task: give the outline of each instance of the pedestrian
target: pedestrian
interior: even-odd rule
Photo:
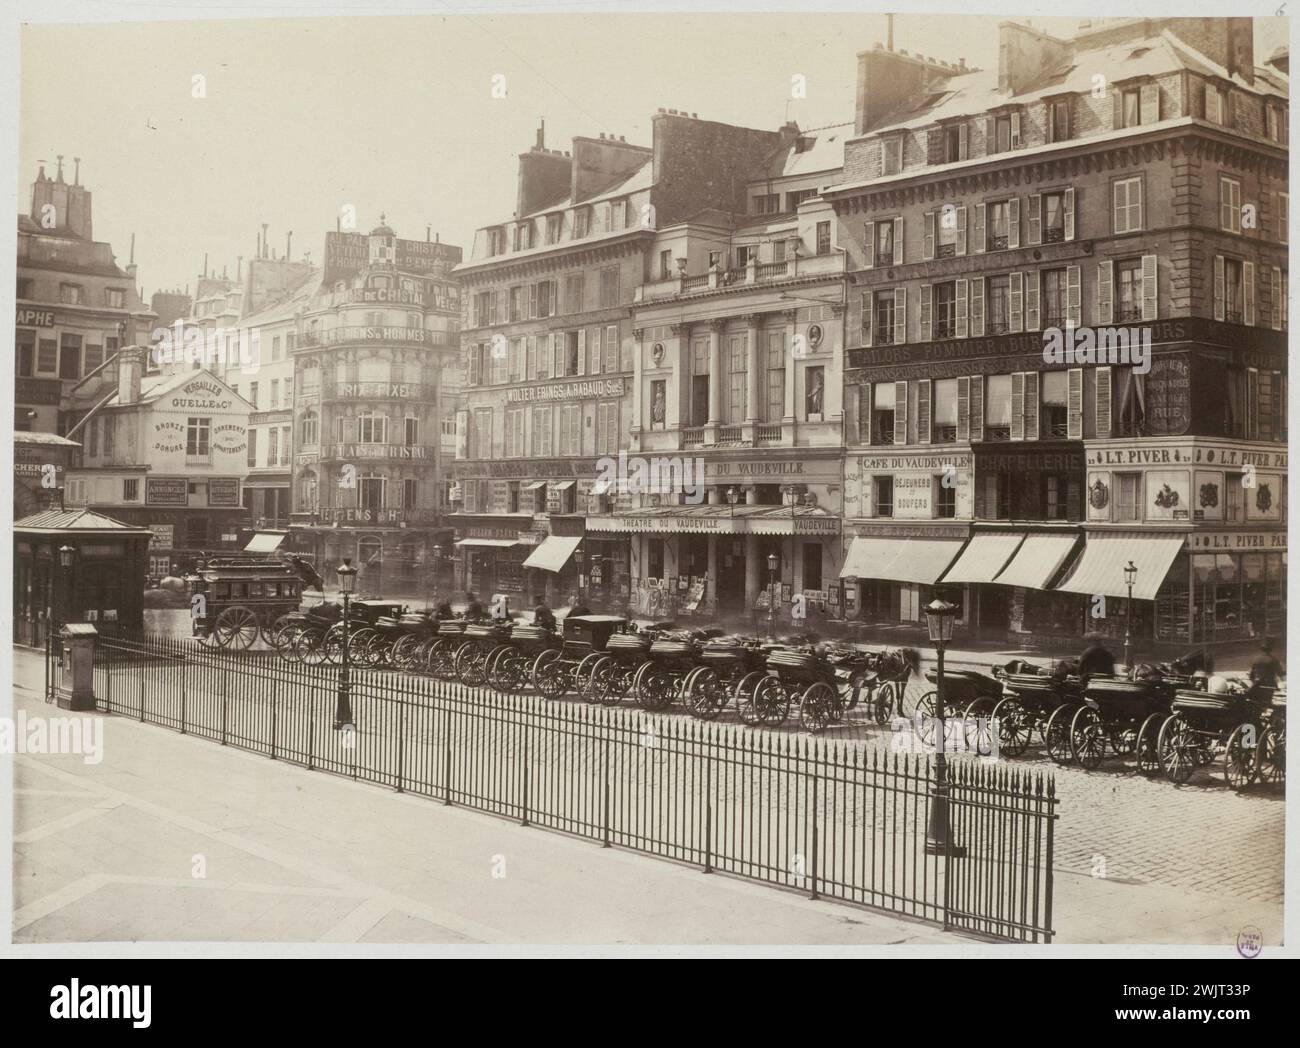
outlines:
[[[583,601],[579,594],[573,594],[570,600],[570,608],[568,614],[570,617],[577,616],[583,616],[592,614],[591,610]]]
[[[534,623],[540,627],[553,632],[557,628],[557,623],[553,612],[546,604],[543,595],[535,595]]]
[[[471,621],[481,621],[485,616],[483,606],[472,591],[466,591],[466,604],[465,619]]]
[[[1273,653],[1273,643],[1271,639],[1265,639],[1259,648],[1258,653],[1250,666],[1249,677],[1253,685],[1259,688],[1276,689],[1279,681],[1285,674],[1283,666]]]
[[[1078,673],[1082,676],[1115,676],[1115,657],[1105,645],[1104,638],[1095,634],[1089,638],[1092,642],[1079,658]]]

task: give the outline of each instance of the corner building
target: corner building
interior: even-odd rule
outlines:
[[[1283,631],[1286,571],[1287,81],[1275,67],[1254,65],[1250,19],[1117,19],[1066,40],[1004,22],[997,70],[973,70],[877,47],[860,55],[855,137],[846,145],[844,182],[822,193],[837,212],[838,240],[848,252],[845,511],[849,550],[841,571],[850,618],[876,623],[923,622],[921,610],[938,584],[961,601],[961,629],[1021,644],[1075,642],[1086,629],[1122,637],[1127,616],[1125,566],[1134,563],[1134,640],[1148,649],[1241,641]],[[1045,357],[1045,332],[1079,335],[1122,328],[1152,343],[1145,366],[1114,354],[1101,361]]]

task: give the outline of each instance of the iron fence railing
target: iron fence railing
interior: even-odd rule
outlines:
[[[1052,941],[1052,869],[1057,798],[1052,778],[969,761],[949,763],[951,843],[966,848],[962,858],[950,848],[927,852],[926,831],[936,782],[930,756],[886,754],[875,748],[633,711],[545,701],[534,695],[505,696],[422,677],[353,668],[351,700],[355,729],[334,730],[337,667],[284,664],[273,652],[237,654],[151,636],[101,638],[94,654],[94,686],[99,708],[249,751],[597,841],[787,888],[942,923],[944,927],[1010,941]]]

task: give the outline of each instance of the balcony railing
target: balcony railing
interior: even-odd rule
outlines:
[[[785,276],[788,271],[788,263],[783,261],[781,262],[775,262],[758,264],[757,269],[757,273],[758,279],[770,279],[774,277]]]
[[[778,424],[760,424],[755,427],[755,444],[762,445],[779,444],[782,439],[782,427]]]
[[[717,437],[717,443],[739,443],[742,439],[742,426],[724,426],[718,428]]]
[[[891,250],[886,251],[882,250],[877,250],[875,255],[874,264],[877,266],[888,266],[893,264],[894,258],[894,252]]]
[[[704,446],[704,428],[682,429],[682,442],[684,448],[696,448]]]
[[[957,439],[957,427],[953,425],[935,426],[932,435],[932,443],[954,443]]]
[[[1044,329],[1061,329],[1065,327],[1067,318],[1065,312],[1056,310],[1043,312],[1042,325]]]
[[[1230,309],[1225,311],[1224,319],[1228,323],[1232,323],[1239,324],[1243,322],[1243,312],[1239,309]]]
[[[1117,324],[1136,322],[1142,321],[1142,310],[1140,305],[1126,305],[1124,306],[1117,306],[1115,310],[1115,320]]]
[[[891,321],[887,329],[877,328],[873,333],[872,344],[876,346],[891,345],[895,342],[894,333],[894,327]]]
[[[938,320],[933,323],[932,334],[932,340],[942,340],[951,339],[956,337],[956,329],[955,320]]]
[[[1050,226],[1044,229],[1043,238],[1044,243],[1064,242],[1064,229],[1060,226]]]
[[[641,302],[764,282],[841,273],[845,272],[847,256],[843,252],[832,251],[805,256],[797,256],[778,262],[760,263],[752,259],[746,265],[724,270],[719,268],[702,273],[664,277],[654,282],[641,285],[635,290],[634,301]]]
[[[186,453],[186,467],[208,466],[212,466],[212,455],[210,451],[205,453],[200,454]]]
[[[984,440],[988,442],[1006,442],[1011,440],[1010,426],[984,426]]]
[[[989,235],[987,243],[987,250],[991,251],[1004,250],[1008,249],[1009,239],[1005,233],[1001,235]]]
[[[681,283],[683,292],[697,290],[708,286],[709,275],[706,273],[694,276],[683,276]]]
[[[956,247],[955,243],[942,243],[937,245],[936,254],[936,258],[944,258],[955,257],[956,253]]]
[[[989,318],[986,323],[986,333],[990,335],[1003,334],[1008,333],[1010,329],[1008,320],[1002,319],[997,319]]]

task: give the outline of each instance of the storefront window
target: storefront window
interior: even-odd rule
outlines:
[[[647,577],[658,578],[664,578],[664,540],[655,538],[646,539],[647,569],[646,573]]]

